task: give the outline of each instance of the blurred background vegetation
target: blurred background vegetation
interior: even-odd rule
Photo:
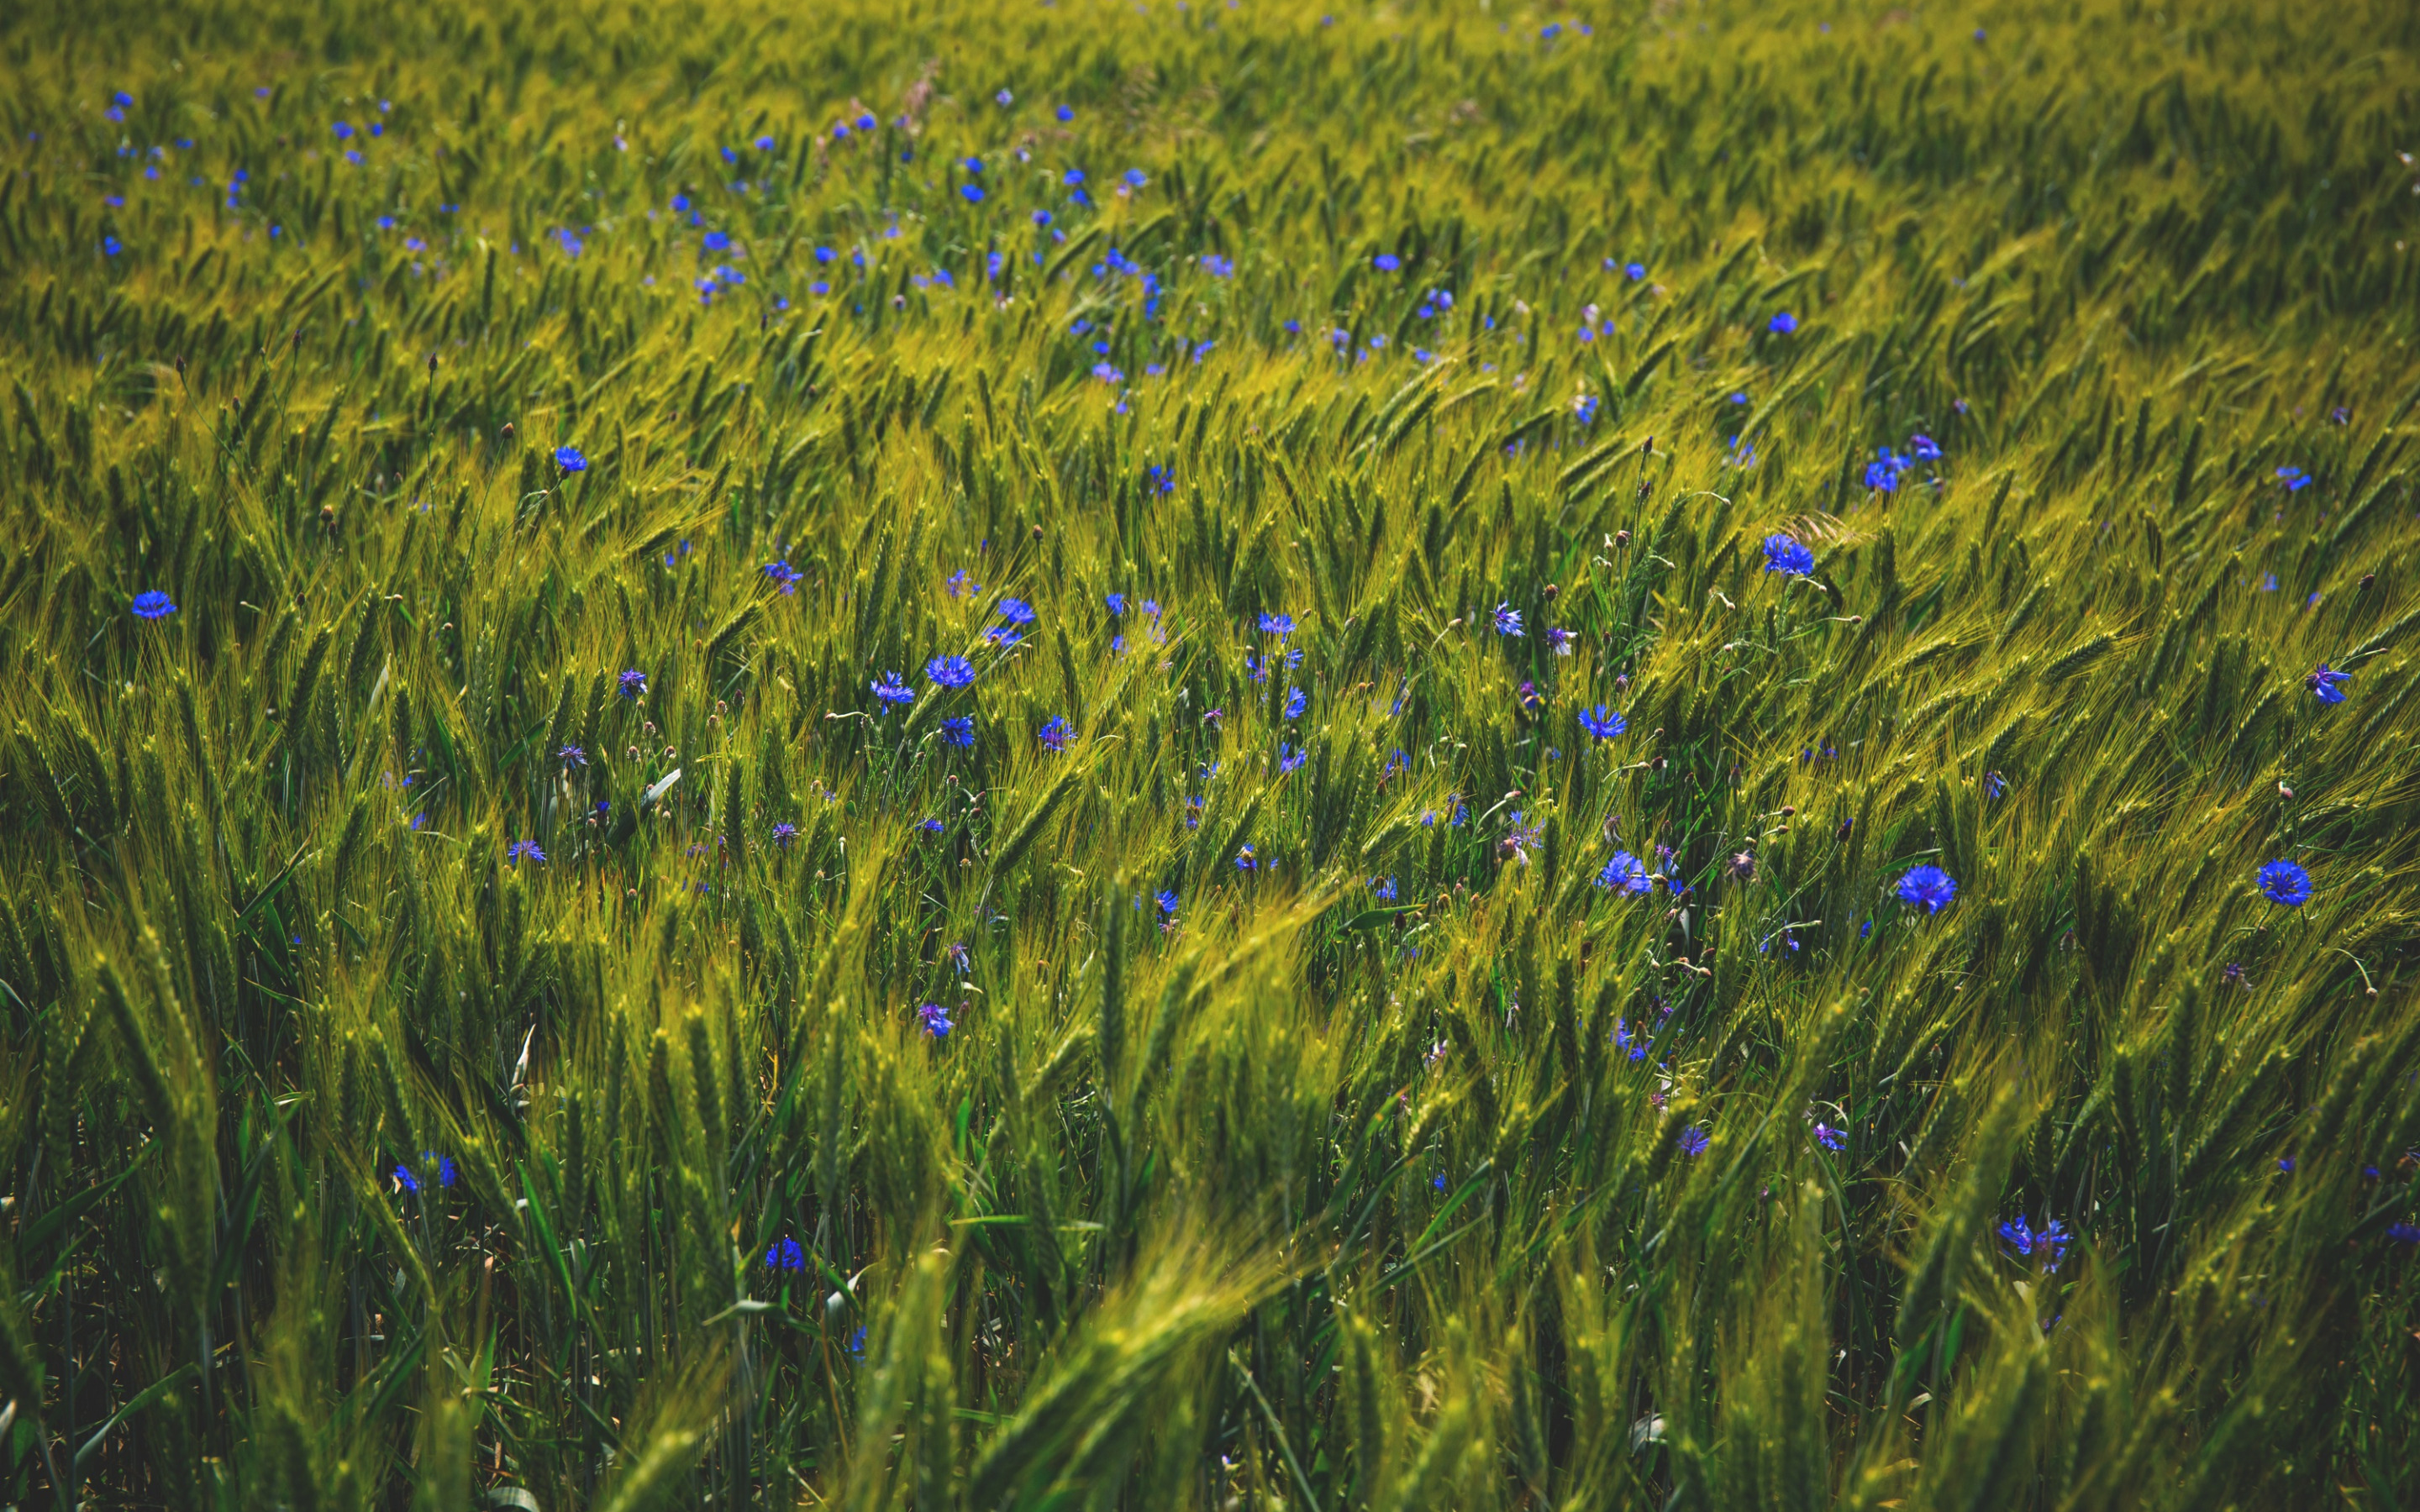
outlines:
[[[2397,1507],[2420,1499],[2413,1148],[2420,1145],[2413,451],[2420,13],[2397,3],[1403,5],[1238,4],[35,4],[0,18],[0,1501],[31,1507]]]

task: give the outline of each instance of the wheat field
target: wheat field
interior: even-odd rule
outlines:
[[[26,0],[0,23],[0,1505],[39,1508],[1791,1509],[2377,1508],[2420,1505],[2420,675],[2419,11],[2402,3],[1329,0],[602,3]]]

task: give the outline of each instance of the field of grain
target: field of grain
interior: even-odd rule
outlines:
[[[2408,1507],[2420,1503],[2420,9],[2388,0],[1561,3],[1241,0],[24,3],[0,29],[0,1504],[21,1508],[1648,1509]]]

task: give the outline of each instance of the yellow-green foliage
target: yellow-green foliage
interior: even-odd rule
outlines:
[[[2413,1211],[2420,860],[2413,471],[2420,13],[2404,3],[1507,3],[551,4],[42,0],[0,9],[0,1502],[23,1507],[1810,1508],[2394,1507],[2420,1499]],[[1937,912],[1900,900],[1915,867],[1955,880]],[[2307,869],[2307,903],[2263,895],[2269,861]]]

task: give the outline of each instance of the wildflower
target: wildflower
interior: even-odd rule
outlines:
[[[1074,115],[1072,108],[1064,104],[1061,104],[1055,108],[1054,115],[1056,119],[1063,124],[1072,121]]]
[[[799,1242],[793,1237],[777,1242],[767,1250],[764,1262],[768,1270],[778,1272],[803,1272],[806,1268],[804,1251]]]
[[[2399,1221],[2388,1227],[2384,1232],[2385,1238],[2391,1242],[2408,1246],[2420,1245],[2420,1227],[2405,1221]]]
[[[974,726],[970,717],[946,717],[940,723],[940,733],[948,743],[965,748],[972,748],[974,742]]]
[[[1624,265],[1623,271],[1627,279],[1634,282],[1643,280],[1647,274],[1647,268],[1642,264],[1636,261]]]
[[[1035,612],[1028,603],[1016,597],[1003,597],[997,606],[997,611],[1001,619],[1012,625],[1021,625],[1032,624],[1036,617]]]
[[[1308,752],[1281,742],[1278,758],[1278,769],[1280,775],[1289,774],[1297,769],[1307,762]]]
[[[1007,626],[995,626],[986,633],[985,639],[992,643],[1006,648],[1020,644],[1023,639],[1022,635],[1015,629]]]
[[[522,841],[508,843],[506,856],[508,864],[516,864],[524,858],[543,863],[547,858],[535,841]]]
[[[1393,272],[1401,268],[1401,258],[1392,253],[1382,253],[1373,256],[1373,265],[1375,270],[1382,272]]]
[[[1709,1133],[1699,1126],[1690,1126],[1683,1130],[1677,1139],[1677,1146],[1682,1154],[1694,1158],[1701,1154],[1709,1148],[1711,1141]]]
[[[1642,895],[1650,891],[1652,886],[1643,863],[1631,853],[1621,851],[1616,853],[1602,869],[1596,879],[1596,886],[1625,895]]]
[[[944,1038],[954,1026],[943,1006],[928,1002],[920,1006],[918,1012],[922,1026],[928,1035],[937,1040]]]
[[[2264,864],[2257,874],[2261,891],[2273,902],[2288,907],[2298,907],[2308,901],[2311,895],[2310,876],[2305,869],[2290,860],[2277,859]]]
[[[1524,679],[1516,691],[1516,699],[1523,710],[1534,714],[1543,708],[1544,702],[1544,696],[1538,692],[1533,681]]]
[[[1598,705],[1592,708],[1580,710],[1577,722],[1586,733],[1598,740],[1606,740],[1620,736],[1626,732],[1626,717],[1603,705]]]
[[[1996,800],[2005,794],[2007,786],[2006,779],[2002,774],[1995,770],[1987,772],[1983,775],[1982,783],[1983,794],[1987,798]]]
[[[1644,1061],[1649,1054],[1649,1045],[1644,1036],[1618,1021],[1612,1042],[1617,1050],[1626,1052],[1628,1059],[1634,1062]]]
[[[1292,634],[1295,626],[1294,619],[1289,615],[1263,612],[1259,617],[1259,627],[1264,633],[1276,635],[1281,638]]]
[[[1509,604],[1500,602],[1493,615],[1494,627],[1500,637],[1518,638],[1523,635],[1523,621],[1520,612],[1512,609]]]
[[[564,763],[566,769],[573,766],[584,766],[588,764],[584,748],[577,745],[565,745],[558,749],[557,758]]]
[[[1399,897],[1398,884],[1393,876],[1370,878],[1369,885],[1372,892],[1379,901],[1392,903]]]
[[[959,688],[969,686],[975,678],[975,670],[966,657],[957,656],[937,656],[928,660],[925,670],[926,676],[935,684],[945,688]]]
[[[1178,910],[1179,895],[1174,889],[1163,889],[1155,894],[1155,902],[1158,911],[1162,916],[1172,918]]]
[[[1787,576],[1802,576],[1811,573],[1814,563],[1812,550],[1785,533],[1776,533],[1764,538],[1763,547],[1765,561],[1764,569],[1767,573],[1779,572]]]
[[[137,617],[146,620],[157,620],[177,611],[177,606],[163,591],[150,590],[135,595],[131,604],[132,612]]]
[[[1911,868],[1897,884],[1897,895],[1905,903],[1923,905],[1929,914],[1936,914],[1955,897],[1957,883],[1939,867],[1927,863]]]
[[[1820,1121],[1813,1126],[1812,1133],[1817,1141],[1825,1149],[1835,1151],[1841,1150],[1845,1146],[1845,1137],[1842,1132]]]
[[[786,851],[795,844],[798,833],[796,825],[783,821],[773,825],[770,831],[770,838],[776,848]]]
[[[1131,189],[1141,189],[1148,183],[1147,177],[1141,170],[1135,168],[1130,168],[1122,175],[1123,181]]]
[[[1307,704],[1307,699],[1303,690],[1299,688],[1290,690],[1282,717],[1289,721],[1299,718],[1305,711]]]
[[[2245,975],[2245,968],[2239,963],[2229,963],[2222,970],[2222,980],[2226,985],[2233,986],[2242,983]]]
[[[1165,494],[1173,492],[1174,481],[1172,473],[1167,467],[1156,464],[1145,467],[1145,486],[1152,493]]]
[[[440,1187],[450,1188],[455,1182],[458,1173],[450,1156],[442,1156],[432,1151],[423,1151],[420,1164],[425,1167],[432,1163],[436,1165]],[[423,1188],[417,1176],[408,1165],[398,1164],[394,1170],[394,1178],[406,1193],[418,1194]]]
[[[893,671],[870,684],[872,691],[878,700],[887,704],[907,703],[914,700],[915,695]]]
[[[1772,333],[1788,334],[1794,332],[1798,326],[1798,319],[1792,313],[1783,312],[1775,315],[1768,323],[1768,329]]]
[[[2293,1174],[2296,1169],[2297,1164],[2295,1157],[2289,1155],[2279,1158],[2277,1162],[2277,1168],[2281,1174]]]
[[[1111,593],[1105,595],[1105,604],[1111,617],[1122,616],[1125,610],[1126,595],[1119,593]]]
[[[1053,752],[1063,752],[1076,737],[1076,733],[1063,717],[1053,717],[1041,727],[1038,735],[1041,744]]]
[[[2333,704],[2344,702],[2347,696],[2337,685],[2349,680],[2349,675],[2333,670],[2323,661],[2304,680],[2306,685],[2320,702]]]
[[[1559,656],[1569,656],[1572,653],[1575,637],[1572,631],[1558,626],[1544,631],[1544,638],[1552,653]]]
[[[646,673],[637,670],[627,670],[619,674],[618,682],[619,691],[622,697],[634,701],[644,696],[647,691]]]
[[[1254,848],[1248,843],[1240,847],[1234,862],[1237,871],[1248,872],[1255,871],[1259,863]]]
[[[2013,1257],[2021,1259],[2043,1258],[2045,1271],[2055,1273],[2062,1259],[2070,1237],[2062,1222],[2052,1220],[2038,1228],[2031,1227],[2023,1213],[2014,1222],[2003,1222],[1998,1227],[1999,1235],[2009,1246]]]
[[[970,204],[979,204],[985,198],[985,193],[979,185],[970,182],[960,186],[958,193]]]
[[[585,471],[588,465],[587,460],[578,449],[567,444],[556,449],[553,455],[558,465],[566,472],[578,472]]]
[[[2284,485],[2288,493],[2297,492],[2310,485],[2315,480],[2304,469],[2289,466],[2281,466],[2275,471],[2275,475]]]
[[[1915,459],[1929,461],[1938,461],[1943,455],[1941,448],[1931,438],[1917,432],[1910,437],[1910,451]]]

